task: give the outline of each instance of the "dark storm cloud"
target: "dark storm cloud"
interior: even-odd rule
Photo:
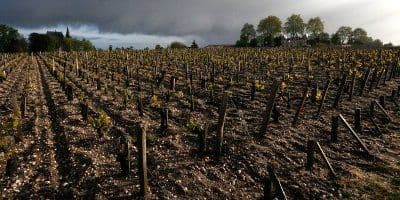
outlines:
[[[389,17],[391,22],[400,20],[399,3],[395,0],[380,1],[364,0],[349,1],[345,0],[328,1],[322,0],[249,0],[245,1],[239,0],[126,0],[0,0],[0,22],[24,28],[37,28],[43,26],[55,26],[61,24],[90,24],[98,27],[100,33],[116,33],[127,34],[134,33],[163,36],[197,36],[208,42],[233,42],[238,37],[241,26],[246,22],[252,23],[256,26],[259,20],[269,15],[276,15],[284,21],[291,13],[300,13],[306,20],[310,17],[319,16],[325,21],[326,28],[329,32],[333,32],[341,25],[361,26],[374,36],[382,38],[389,35],[396,30],[378,30],[383,26],[379,26]],[[391,35],[391,40],[400,40]],[[388,25],[387,29],[395,27]]]

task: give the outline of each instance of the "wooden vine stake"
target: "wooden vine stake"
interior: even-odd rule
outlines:
[[[307,142],[307,155],[306,168],[311,171],[312,171],[314,163],[315,158],[314,160],[315,144],[314,146],[315,142],[316,141],[310,140]]]
[[[347,73],[346,72],[343,76],[338,90],[333,104],[332,106],[333,108],[337,108],[339,104],[341,96],[345,87],[347,77]]]
[[[309,89],[310,88],[306,87],[303,92],[302,99],[300,104],[297,110],[293,120],[292,125],[297,125],[298,121],[300,115],[302,110],[303,110],[304,105],[307,98],[308,93]]]
[[[225,90],[222,97],[222,99],[221,106],[219,110],[219,115],[217,129],[217,143],[216,154],[216,158],[219,159],[222,154],[223,138],[224,127],[226,115],[227,105],[228,98],[228,94]]]
[[[121,149],[117,156],[117,160],[120,162],[121,170],[124,175],[128,175],[129,174],[131,170],[130,155],[130,142],[126,137],[122,137],[120,141]]]
[[[264,116],[263,123],[261,127],[259,135],[262,136],[266,134],[267,129],[270,119],[273,108],[280,84],[281,82],[279,78],[275,79],[272,85],[271,91],[267,105],[267,107]]]
[[[332,125],[331,130],[331,142],[337,142],[338,135],[339,131],[339,117],[337,116],[333,116],[332,118],[331,127]]]
[[[349,91],[349,95],[348,100],[351,101],[352,101],[353,97],[354,90],[355,84],[356,74],[354,71],[352,74],[350,86]]]
[[[89,120],[88,119],[88,102],[89,101],[85,100],[84,101],[80,103],[80,107],[82,118],[85,121]]]
[[[387,111],[385,109],[379,102],[375,100],[374,102],[383,113],[385,116],[389,121],[390,122],[392,122],[393,121],[391,117]]]
[[[316,142],[315,144],[320,153],[324,160],[324,161],[328,167],[330,171],[330,176],[332,177],[336,177],[336,174],[328,159],[321,146],[319,143],[320,142]]]
[[[208,128],[206,124],[204,127],[204,129],[199,128],[201,127],[196,127],[195,131],[197,132],[198,140],[198,153],[200,156],[204,155],[204,154],[206,150],[206,140],[208,132]]]
[[[380,96],[379,99],[379,103],[384,109],[385,107],[385,96]]]
[[[269,200],[276,199],[276,198],[275,197],[274,193],[278,193],[276,196],[280,197],[278,198],[277,199],[280,199],[287,200],[287,197],[279,178],[278,177],[275,172],[274,168],[270,165],[267,166],[269,176],[270,177],[266,179],[264,189],[264,199]]]
[[[356,108],[355,113],[354,120],[354,124],[355,130],[359,133],[363,132],[362,131],[361,118],[361,108]]]
[[[324,103],[324,102],[326,98],[327,93],[331,83],[332,82],[330,78],[329,78],[325,86],[321,99],[321,101],[318,108],[316,116],[318,118],[320,116]]]
[[[336,177],[336,174],[327,157],[321,146],[318,142],[316,142],[313,140],[309,140],[307,143],[307,157],[306,168],[311,171],[313,168],[313,166],[315,161],[314,152],[318,150],[321,155],[329,170],[330,170],[330,174],[328,174],[332,177]]]
[[[139,170],[140,190],[140,194],[143,199],[147,199],[148,193],[148,188],[147,169],[146,140],[146,127],[145,125],[141,123],[137,123],[136,126],[136,133],[138,137],[138,151],[139,155],[138,156],[139,160],[138,165]]]
[[[339,118],[345,125],[345,126],[355,138],[361,147],[367,154],[369,156],[373,155],[369,152],[369,151],[365,144],[362,141],[357,134],[351,127],[342,115],[340,113]]]

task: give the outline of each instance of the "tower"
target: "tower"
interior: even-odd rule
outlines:
[[[69,27],[67,25],[66,38],[71,38],[69,30]]]

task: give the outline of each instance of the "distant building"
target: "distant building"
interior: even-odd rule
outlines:
[[[64,38],[64,36],[62,32],[52,31],[47,31],[46,34],[47,35],[51,37],[62,38]]]
[[[59,51],[61,51],[63,49],[64,43],[64,36],[62,32],[59,32],[55,30],[56,31],[47,31],[46,34],[48,36],[54,41]]]

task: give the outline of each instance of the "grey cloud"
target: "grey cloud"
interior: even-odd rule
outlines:
[[[60,24],[92,24],[98,27],[101,32],[112,32],[124,34],[135,33],[165,36],[183,36],[192,35],[200,37],[209,42],[232,43],[238,37],[240,28],[246,21],[256,25],[259,20],[269,15],[276,15],[284,21],[291,13],[300,13],[306,20],[310,17],[319,16],[324,20],[328,31],[333,32],[341,25],[361,25],[369,32],[369,23],[378,23],[385,19],[382,16],[385,11],[379,10],[381,6],[389,10],[400,21],[399,3],[395,0],[380,1],[364,0],[347,1],[343,0],[330,1],[322,0],[245,0],[136,0],[66,0],[62,1],[52,0],[0,0],[0,22],[27,28],[36,28],[42,26],[52,26]],[[390,32],[399,31],[393,26],[387,26],[388,30],[373,30],[373,36],[389,37]],[[400,38],[392,38],[387,39],[400,41]]]

